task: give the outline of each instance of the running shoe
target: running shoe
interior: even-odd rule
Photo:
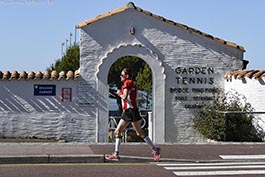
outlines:
[[[153,151],[154,160],[155,162],[159,162],[160,160],[160,150],[162,149],[158,148],[155,148]]]
[[[105,160],[112,161],[119,161],[120,157],[119,159],[119,155],[115,155],[115,153],[114,153],[111,155],[105,156]]]

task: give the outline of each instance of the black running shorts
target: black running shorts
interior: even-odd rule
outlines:
[[[123,110],[121,117],[121,119],[124,119],[122,120],[133,122],[138,121],[142,119],[139,113],[139,112],[138,108],[131,108]]]

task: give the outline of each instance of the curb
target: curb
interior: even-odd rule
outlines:
[[[89,155],[34,155],[6,156],[0,156],[0,164],[40,164],[47,163],[45,164],[60,163],[210,163],[231,162],[261,162],[265,162],[265,159],[259,159],[237,160],[211,160],[181,159],[161,158],[159,162],[154,162],[153,158],[148,157],[128,156],[120,156],[120,160],[116,162],[110,161],[106,161],[105,158],[105,154],[99,154],[97,155],[91,154]]]
[[[128,156],[120,156],[120,160],[118,162],[108,161],[105,160],[105,154],[100,154],[96,155],[92,154],[93,155],[29,155],[9,156],[0,156],[0,164],[28,164],[49,163],[151,163],[151,162],[155,163],[152,157],[148,157]],[[161,158],[160,162],[184,162],[184,161],[188,162],[188,160],[184,160],[172,159]]]
[[[23,156],[19,155],[21,156],[1,156],[0,159],[0,164],[25,164],[44,163],[104,163],[104,156],[102,155],[35,155]]]
[[[103,155],[28,155],[22,156],[24,155],[14,156],[1,156],[0,159],[0,164],[26,164],[47,163],[114,163],[111,161],[106,161],[105,158],[105,154]],[[120,163],[141,163],[154,162],[152,158],[145,157],[129,156],[120,156],[120,161],[117,162]]]

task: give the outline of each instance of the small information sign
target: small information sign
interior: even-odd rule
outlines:
[[[34,87],[34,96],[55,96],[56,94],[56,85],[49,85],[39,84],[35,84]]]
[[[78,82],[78,99],[77,99],[79,107],[80,106],[93,106],[91,107],[95,106],[95,82],[93,81],[87,81],[83,80]]]

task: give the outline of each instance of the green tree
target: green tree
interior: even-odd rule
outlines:
[[[259,130],[254,126],[254,122],[255,118],[252,114],[246,114],[242,113],[238,114],[240,112],[246,112],[250,113],[254,110],[248,102],[247,104],[245,97],[237,93],[231,93],[231,92],[223,94],[222,92],[217,94],[213,102],[207,104],[202,107],[199,111],[198,116],[193,119],[194,124],[194,128],[200,132],[203,136],[209,139],[220,141],[234,141],[238,142],[249,141],[261,141],[261,135]],[[226,114],[225,112],[231,112]]]
[[[140,70],[144,68],[145,64],[145,63],[141,58],[134,56],[126,56],[119,58],[111,67],[108,74],[108,84],[111,86],[117,86],[119,89],[122,85],[122,84],[120,80],[120,74],[123,68],[129,68],[133,73],[132,79],[135,80],[137,74]]]
[[[147,63],[145,63],[145,65],[143,69],[142,70],[141,68],[136,77],[137,88],[138,86],[139,90],[141,90],[145,92],[146,92],[146,98],[145,98],[142,100],[145,104],[146,111],[148,108],[149,110],[150,98],[152,95],[152,74],[151,69]]]
[[[119,89],[122,85],[119,75],[123,68],[128,68],[133,71],[133,80],[135,80],[137,85],[138,89],[143,91],[147,93],[146,94],[143,98],[138,99],[139,106],[148,109],[150,108],[152,89],[152,74],[151,70],[149,66],[145,61],[138,57],[134,56],[126,56],[119,58],[111,67],[108,76],[108,83],[111,87],[115,86]]]
[[[58,73],[62,71],[70,71],[68,70],[74,71],[78,69],[79,69],[80,57],[80,53],[79,46],[77,45],[73,45],[68,48],[65,54],[61,59],[57,59],[54,64],[53,64],[46,70],[53,71],[51,70],[56,70]]]

